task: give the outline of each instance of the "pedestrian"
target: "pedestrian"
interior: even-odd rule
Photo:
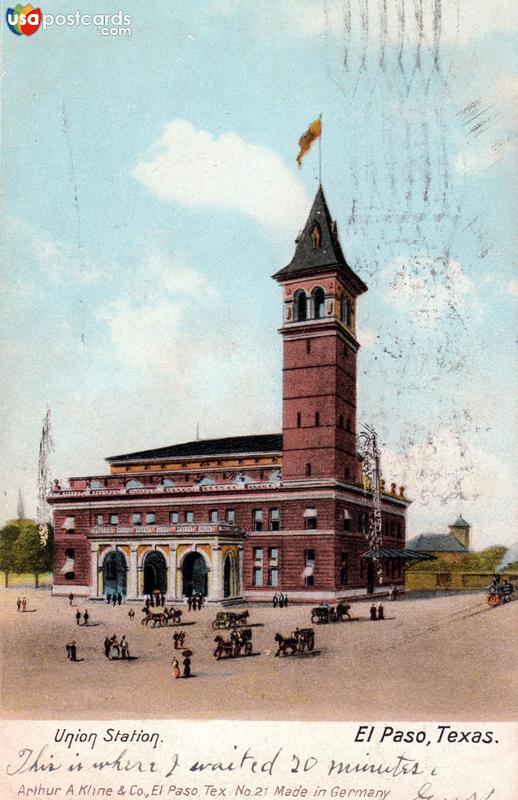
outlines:
[[[112,603],[113,607],[115,607],[117,602],[117,594],[114,593],[112,597]]]
[[[21,606],[21,602],[22,602],[20,597],[18,597],[16,603],[17,607],[17,611],[20,612]]]
[[[74,595],[71,591],[68,596],[69,601],[69,605],[71,606],[73,605]]]
[[[183,678],[187,678],[191,677],[191,659],[188,655],[184,657],[183,664]]]
[[[385,619],[384,614],[384,608],[382,603],[380,602],[378,606],[377,616],[378,620],[383,620]]]
[[[125,659],[129,658],[129,646],[127,640],[125,636],[124,635],[121,639],[120,646],[121,655],[122,659]]]
[[[278,596],[276,592],[273,597],[272,604],[273,602],[273,608],[276,608],[277,606],[278,600]]]
[[[22,607],[22,612],[25,612],[27,607],[27,601],[25,597],[25,595],[22,599],[21,603]]]
[[[279,595],[278,602],[279,608],[284,608],[284,594],[280,593]]]
[[[166,599],[165,594],[162,594],[160,600],[161,598],[161,607],[164,608],[165,606],[165,601]]]
[[[171,664],[172,670],[172,675],[174,679],[178,679],[181,675],[181,672],[179,662],[177,658],[176,657],[172,660]]]
[[[135,612],[133,608],[130,608],[128,615],[130,619],[130,621],[133,621],[135,616]]]
[[[176,651],[178,648],[178,632],[173,633],[174,648]]]
[[[70,648],[71,646],[70,642],[66,644],[67,657],[70,661],[71,656],[71,652]]]
[[[88,625],[89,615],[87,608],[85,611],[83,615],[84,623],[85,627],[86,626]]]
[[[146,614],[149,610],[149,608],[151,604],[151,601],[149,597],[147,597],[145,601],[145,606]]]
[[[179,649],[182,649],[184,645],[185,636],[185,632],[181,631],[178,634],[178,645]]]
[[[122,604],[122,593],[119,592],[117,595],[117,602],[119,606]]]
[[[111,601],[111,593],[107,593],[106,597],[107,601],[107,604],[110,605]]]
[[[105,637],[104,644],[104,651],[106,658],[110,659],[111,641],[108,637]]]
[[[68,658],[72,661],[77,661],[77,653],[76,642],[75,640],[71,640],[67,645]]]
[[[193,600],[192,596],[188,596],[187,600],[188,610],[189,611],[193,610],[192,609]]]
[[[80,623],[81,617],[81,613],[79,609],[78,609],[75,615],[76,620],[76,624],[79,625]]]
[[[120,648],[118,640],[116,634],[110,638],[110,659],[113,659],[114,657],[119,658],[120,654]]]
[[[377,619],[377,610],[375,604],[373,603],[370,608],[370,620],[376,621]]]
[[[288,606],[288,595],[286,594],[284,594],[284,607],[287,608]]]

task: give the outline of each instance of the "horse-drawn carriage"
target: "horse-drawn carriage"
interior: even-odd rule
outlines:
[[[171,622],[174,624],[181,624],[182,610],[171,608],[157,608],[149,607],[140,623],[147,626],[151,622],[153,627],[159,626],[160,627],[167,626]]]
[[[311,652],[314,648],[314,630],[311,628],[305,628],[301,629],[297,628],[289,637],[283,637],[279,632],[274,637],[278,647],[275,656],[295,655],[297,653],[302,654],[306,651]]]
[[[249,628],[243,628],[239,630],[233,628],[230,634],[230,639],[225,641],[220,634],[215,638],[216,648],[213,655],[219,660],[222,656],[233,657],[240,657],[242,650],[245,656],[252,654],[252,630]]]
[[[244,626],[248,624],[249,610],[244,610],[246,611],[235,613],[237,612],[217,612],[216,617],[212,623],[212,629],[229,629],[238,626]]]
[[[311,620],[312,624],[325,624],[343,621],[345,615],[350,619],[351,618],[349,613],[350,605],[347,603],[338,603],[336,607],[325,604],[312,608],[311,613]]]
[[[495,607],[503,603],[507,603],[518,599],[518,595],[516,591],[516,587],[511,583],[506,580],[498,583],[494,582],[489,587],[486,601],[490,606]]]

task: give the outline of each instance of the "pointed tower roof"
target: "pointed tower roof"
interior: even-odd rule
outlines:
[[[469,528],[472,526],[461,516],[459,516],[457,520],[447,527],[451,528]]]
[[[339,241],[336,222],[332,220],[322,187],[320,185],[305,225],[296,242],[296,247],[294,255],[290,263],[273,275],[273,278],[280,281],[327,271],[331,269],[340,270],[352,285],[357,294],[365,292],[367,287],[348,265],[345,258]],[[319,244],[315,246],[313,235],[316,227],[318,232]]]

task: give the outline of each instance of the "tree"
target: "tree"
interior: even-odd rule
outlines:
[[[16,554],[16,543],[20,533],[20,526],[14,522],[6,524],[0,531],[0,570],[4,571],[5,581],[5,587],[8,588],[9,574],[17,571]]]
[[[35,580],[35,588],[39,587],[39,575],[52,569],[53,551],[53,536],[52,525],[40,525],[30,520],[25,520],[16,542],[16,550],[15,563],[17,572],[33,573]]]

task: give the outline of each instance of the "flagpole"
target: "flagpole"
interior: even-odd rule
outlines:
[[[321,187],[322,179],[322,148],[321,150],[322,133],[323,129],[322,124],[322,112],[319,116],[320,121],[321,125],[321,132],[319,138],[319,187]]]

